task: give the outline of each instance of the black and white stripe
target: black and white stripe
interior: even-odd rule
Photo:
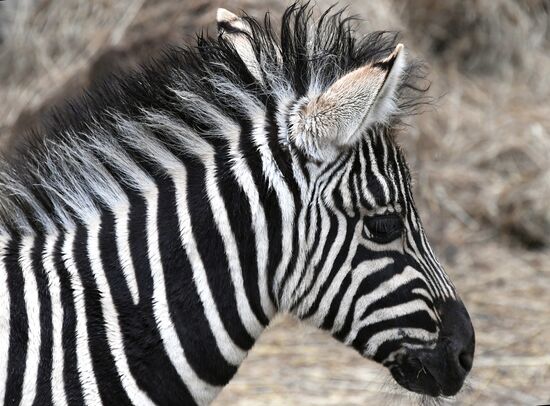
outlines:
[[[221,32],[219,38],[199,38],[196,48],[170,51],[164,60],[90,95],[52,120],[52,128],[6,162],[0,173],[0,403],[11,405],[133,404],[137,405],[208,404],[232,377],[259,335],[277,312],[289,312],[332,333],[336,338],[393,369],[400,354],[412,348],[434,349],[443,327],[439,303],[458,300],[454,288],[429,247],[412,199],[406,163],[393,138],[395,124],[413,100],[415,70],[398,65],[403,58],[392,34],[375,33],[356,41],[340,14],[323,16],[315,27],[307,7],[294,5],[284,14],[280,38],[265,24],[221,10],[218,15]],[[346,141],[328,138],[353,124],[355,109],[342,119],[339,106],[318,114],[346,84],[346,80],[365,80],[378,88],[361,93],[371,98],[371,110]],[[396,223],[401,229],[387,242],[377,235],[395,232]]]

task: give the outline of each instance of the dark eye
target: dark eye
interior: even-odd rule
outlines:
[[[378,243],[382,243],[383,244],[391,242],[401,236],[403,232],[403,222],[401,217],[397,214],[386,214],[365,218],[365,225],[370,233],[371,239]]]

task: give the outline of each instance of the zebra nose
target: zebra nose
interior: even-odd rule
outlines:
[[[460,352],[458,359],[460,365],[464,370],[468,372],[471,370],[473,363],[473,350],[474,349],[470,350],[467,349]]]
[[[447,344],[447,361],[449,366],[455,371],[457,376],[461,379],[464,379],[471,369],[473,364],[474,350],[475,345],[474,343],[473,328],[470,335],[467,331],[463,331],[465,334],[458,337],[452,337]]]
[[[445,362],[447,369],[443,375],[445,377],[441,383],[443,395],[454,395],[460,388],[465,378],[472,368],[475,349],[475,333],[469,316],[462,302],[460,301],[450,301],[443,304],[440,309],[442,319],[441,340],[440,344],[444,354]]]
[[[475,346],[475,333],[470,318],[466,309],[462,302],[458,301],[447,301],[439,308],[442,316],[442,323],[441,336],[444,340],[448,340],[448,347],[449,354],[452,358],[451,362],[459,369],[463,370],[466,374],[472,369]]]

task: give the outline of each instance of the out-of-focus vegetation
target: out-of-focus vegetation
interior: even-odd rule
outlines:
[[[548,403],[550,379],[550,234],[550,0],[344,0],[340,4],[364,21],[356,26],[359,32],[381,29],[399,30],[410,53],[425,60],[431,66],[432,94],[437,100],[434,107],[413,118],[399,139],[406,148],[415,177],[417,198],[429,236],[461,293],[473,317],[477,333],[477,355],[470,384],[456,400],[459,404]],[[56,0],[9,0],[0,3],[0,132],[3,148],[8,152],[30,126],[39,126],[44,111],[68,97],[76,97],[83,89],[97,86],[112,70],[127,70],[160,53],[166,43],[178,44],[194,40],[192,34],[206,27],[213,33],[215,11],[218,6],[259,16],[269,9],[275,18],[284,10],[285,2],[242,0],[104,0],[100,1]],[[283,318],[264,335],[235,379],[222,394],[218,404],[361,404],[365,402],[409,402],[409,396],[387,385],[385,372],[324,335]],[[326,9],[334,0],[318,0],[319,9]]]

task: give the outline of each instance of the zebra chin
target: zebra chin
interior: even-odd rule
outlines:
[[[422,346],[416,345],[396,351],[390,361],[382,362],[390,371],[396,382],[407,390],[432,397],[445,396],[454,396],[460,391],[468,374],[472,368],[475,348],[475,334],[469,317],[462,302],[454,300],[442,303],[439,307],[438,311],[442,318],[441,327],[437,341]]]

